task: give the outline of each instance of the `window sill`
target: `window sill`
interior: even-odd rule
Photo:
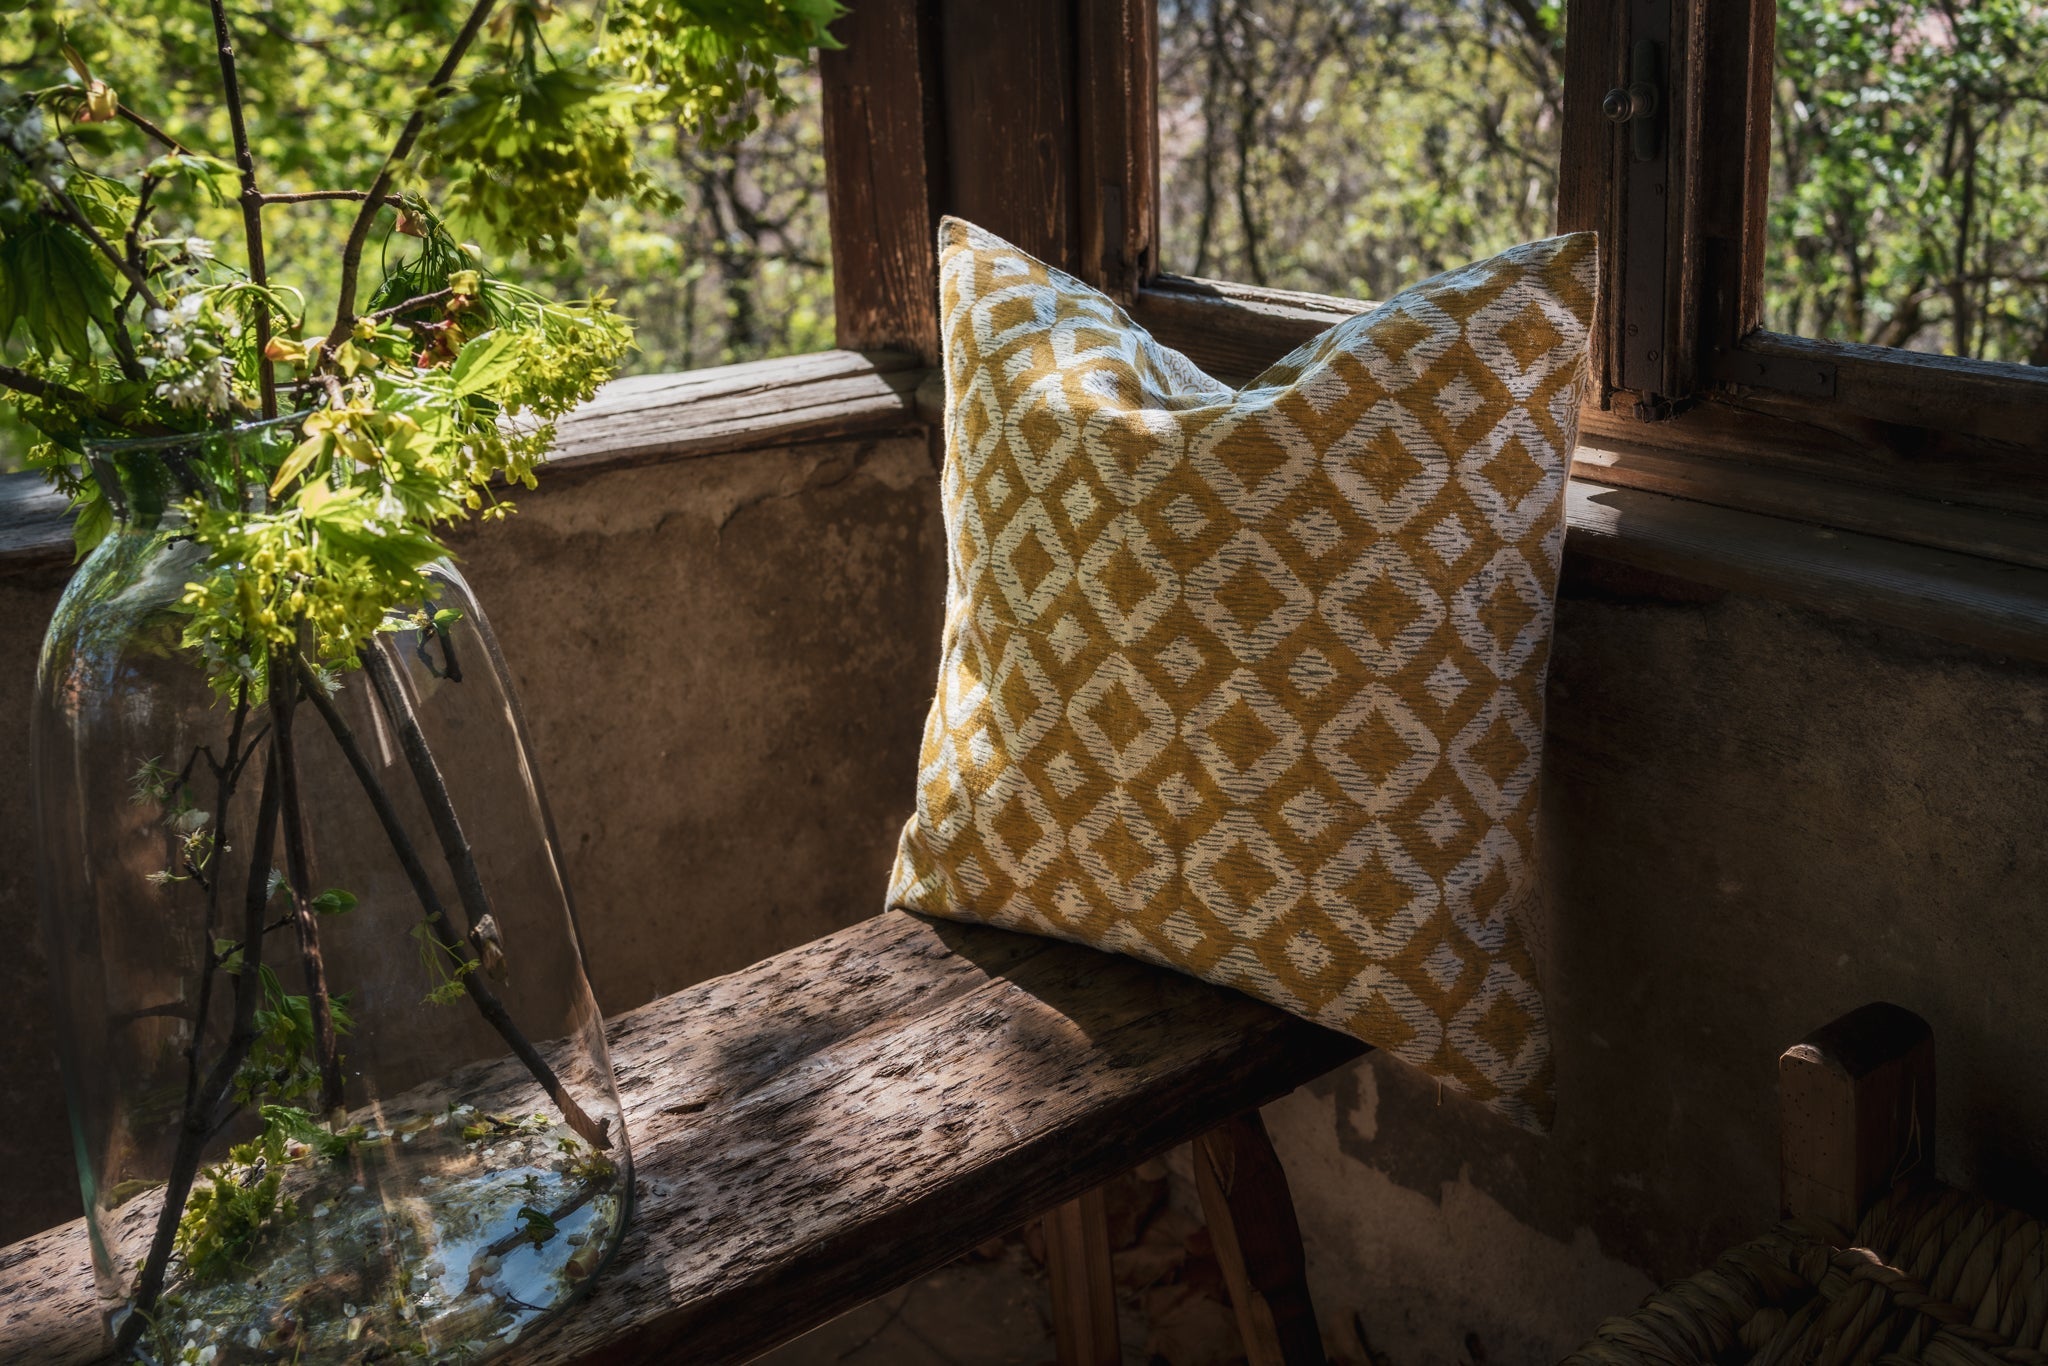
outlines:
[[[1733,592],[1785,602],[1840,617],[1897,627],[1969,647],[2048,663],[2048,570],[1726,507],[1642,489],[1607,486],[1575,475],[1568,491],[1566,557],[1598,558]]]
[[[543,489],[548,478],[713,455],[920,429],[912,394],[925,373],[906,355],[835,350],[677,373],[625,377],[608,384],[593,401],[560,420],[555,449],[543,470]],[[63,566],[72,559],[72,542],[65,500],[49,491],[38,474],[0,475],[0,573]]]
[[[1808,471],[1754,463],[1729,450],[1653,446],[1641,439],[1657,430],[1629,423],[1627,439],[1613,435],[1614,421],[1589,414],[1573,464],[1567,555],[1596,557],[1700,583],[1926,633],[1952,642],[2048,661],[2048,525],[2025,513],[1952,505],[1874,484],[1853,484]],[[1355,301],[1163,276],[1139,292],[1131,316],[1212,374],[1240,383],[1334,323],[1371,307]]]
[[[2048,662],[2048,546],[2017,534],[2002,542],[1991,534],[2005,520],[1912,500],[1828,490],[1825,510],[1812,488],[1759,481],[1781,504],[1766,513],[1701,498],[1683,460],[1586,445],[1577,454],[1568,503],[1567,555],[1602,559],[1711,586],[1902,628],[1973,647]],[[903,356],[834,351],[677,374],[623,378],[561,424],[560,441],[543,480],[684,459],[921,429],[940,395],[931,375]],[[65,566],[72,555],[63,499],[47,492],[36,475],[0,476],[0,572]],[[1216,310],[1233,313],[1247,306],[1240,290],[1176,298],[1181,327],[1159,329],[1169,342],[1185,327],[1251,354],[1242,331],[1233,340],[1211,329]],[[1269,333],[1255,344],[1271,347],[1285,340],[1282,325],[1309,336],[1341,313],[1268,298]],[[1820,513],[1845,507],[1907,537],[1818,524]],[[1933,534],[1956,544],[1912,544]],[[1730,480],[1751,473],[1731,467]]]

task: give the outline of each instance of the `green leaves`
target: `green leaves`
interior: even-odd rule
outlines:
[[[428,173],[443,172],[452,180],[444,203],[450,219],[494,244],[559,258],[574,240],[577,221],[589,201],[651,191],[653,183],[635,168],[631,135],[638,98],[633,91],[604,82],[596,72],[569,66],[541,69],[519,62],[510,69],[479,75],[444,105],[441,117],[422,141]]]
[[[1924,0],[1782,0],[1780,7],[1766,317],[1774,328],[1803,335],[2048,364],[2048,304],[2039,287],[2039,263],[2048,250],[2048,184],[2038,172],[2048,154],[2048,14],[2030,0],[1982,0],[1962,6]]]
[[[237,172],[232,165],[211,156],[168,152],[155,158],[144,167],[143,174],[149,177],[182,181],[200,189],[211,203],[218,206],[229,203],[237,187]]]
[[[535,1247],[541,1246],[557,1233],[557,1224],[550,1214],[531,1205],[522,1205],[514,1217],[522,1224],[522,1234],[531,1240]]]
[[[639,146],[669,146],[678,118],[711,139],[738,132],[781,100],[780,71],[827,38],[836,0],[630,0],[603,20],[537,0],[507,0],[448,88],[427,97],[427,131],[403,171],[398,232],[368,254],[386,276],[361,315],[305,338],[306,296],[282,282],[256,284],[234,246],[239,172],[225,161],[218,60],[204,16],[128,0],[57,0],[0,36],[0,66],[55,78],[36,98],[0,91],[0,295],[0,346],[26,338],[26,371],[56,387],[14,396],[16,414],[52,441],[39,462],[76,502],[81,547],[101,537],[112,516],[97,477],[115,467],[128,506],[151,511],[178,500],[205,558],[182,597],[183,637],[223,696],[246,684],[261,701],[272,651],[299,648],[310,627],[314,667],[350,663],[396,609],[427,597],[424,571],[447,553],[444,529],[467,515],[504,516],[503,488],[532,483],[559,416],[592,397],[631,345],[631,329],[603,296],[563,304],[494,277],[481,248],[459,241],[442,216],[491,243],[561,257],[592,200],[658,201],[667,195],[634,159]],[[436,8],[372,5],[375,20],[327,0],[307,0],[238,35],[238,61],[264,190],[343,190],[368,184],[445,48],[448,24]],[[353,207],[311,203],[276,208],[266,220],[272,266],[332,261],[331,237],[301,228]],[[94,440],[186,433],[192,443],[87,465],[76,458]],[[299,425],[252,431],[263,373],[287,410],[311,409]],[[435,998],[460,994],[467,948],[435,949]],[[294,1012],[283,998],[267,1009],[278,1049],[291,1047]],[[117,118],[115,89],[128,107],[165,132]]]
[[[467,398],[482,394],[499,385],[518,365],[521,338],[516,331],[499,329],[471,340],[461,350],[452,369],[453,395],[458,398]]]
[[[358,903],[358,898],[352,893],[340,888],[331,888],[311,900],[310,904],[316,913],[323,916],[344,914],[354,908]]]
[[[25,327],[32,345],[47,356],[60,350],[81,365],[92,363],[94,356],[87,329],[90,322],[104,329],[113,328],[114,278],[93,245],[72,225],[38,213],[0,227],[0,346],[5,344],[18,324]]]
[[[303,1143],[323,1160],[340,1161],[348,1156],[355,1143],[361,1140],[366,1131],[361,1124],[336,1133],[305,1110],[284,1105],[263,1105],[260,1110],[267,1133],[274,1130],[288,1140]]]

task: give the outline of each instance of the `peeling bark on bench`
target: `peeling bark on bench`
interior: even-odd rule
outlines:
[[[935,1267],[1239,1112],[1278,1096],[1363,1052],[1363,1045],[1226,990],[1078,946],[892,912],[623,1015],[611,1024],[612,1053],[636,1160],[638,1208],[620,1256],[586,1300],[520,1347],[526,1363],[741,1361]],[[93,1360],[100,1347],[83,1224],[77,1221],[0,1250],[0,1357],[59,1366]]]

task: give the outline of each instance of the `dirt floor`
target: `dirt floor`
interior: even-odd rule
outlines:
[[[1035,1224],[988,1243],[951,1265],[858,1308],[756,1361],[755,1366],[1052,1366],[1055,1354],[1043,1241]],[[1241,1366],[1245,1359],[1222,1277],[1191,1191],[1164,1163],[1153,1162],[1111,1185],[1107,1198],[1125,1366]],[[1331,1366],[1381,1366],[1333,1357]]]

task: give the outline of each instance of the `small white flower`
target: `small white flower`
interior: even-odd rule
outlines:
[[[204,303],[204,295],[196,293],[186,295],[179,299],[176,309],[178,320],[189,323],[196,321]]]
[[[214,245],[210,240],[196,236],[185,238],[183,245],[184,251],[190,256],[196,259],[211,259],[215,256]]]
[[[151,308],[145,316],[145,324],[152,333],[161,333],[169,327],[172,321],[172,314],[161,308]]]

